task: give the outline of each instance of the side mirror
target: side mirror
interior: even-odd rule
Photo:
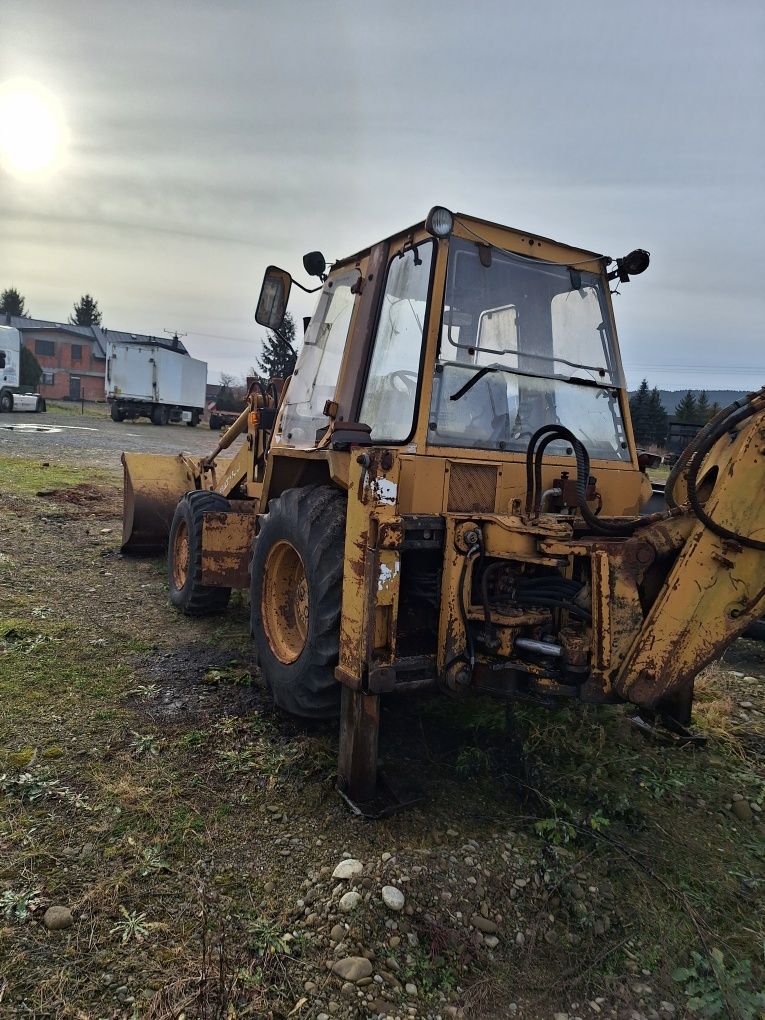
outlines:
[[[287,307],[292,281],[290,274],[286,271],[270,265],[265,272],[260,294],[255,314],[255,319],[257,323],[271,330],[277,330],[282,326]]]

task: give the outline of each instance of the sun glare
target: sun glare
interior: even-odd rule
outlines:
[[[0,162],[5,170],[19,177],[32,177],[50,173],[56,169],[61,160],[65,129],[64,120],[60,105],[54,96],[39,84],[27,81],[13,81],[0,85]]]

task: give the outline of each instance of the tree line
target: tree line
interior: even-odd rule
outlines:
[[[83,326],[96,325],[101,325],[102,319],[102,314],[95,298],[86,293],[78,301],[74,302],[73,310],[68,320],[70,324]],[[25,297],[13,286],[0,292],[0,315],[5,316],[32,317],[31,312],[27,309]]]
[[[640,445],[652,445],[661,446],[666,443],[669,429],[669,416],[663,405],[658,389],[649,387],[648,381],[644,378],[638,390],[630,399],[630,410],[636,442]],[[674,417],[678,420],[702,426],[720,411],[718,402],[710,402],[705,391],[701,391],[698,395],[689,389],[675,409]]]

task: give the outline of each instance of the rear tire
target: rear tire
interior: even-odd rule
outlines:
[[[251,629],[256,647],[259,665],[277,706],[297,716],[316,719],[337,717],[340,706],[340,686],[333,673],[339,657],[339,647],[346,504],[346,493],[331,486],[310,486],[286,490],[280,497],[269,502],[267,514],[261,518],[259,532],[254,543],[251,570]]]
[[[228,500],[220,494],[206,491],[192,491],[183,496],[177,505],[171,526],[168,545],[167,568],[169,595],[171,603],[186,615],[201,616],[224,612],[230,599],[231,589],[209,586],[201,584],[202,566],[202,541],[203,513],[208,512],[228,512],[230,508]]]
[[[157,405],[152,408],[151,417],[152,423],[157,426],[167,426],[169,419],[169,413],[167,407],[164,405]]]
[[[195,411],[191,413],[191,419],[185,423],[190,427],[195,427],[199,424],[200,416],[198,412]]]
[[[127,413],[118,404],[113,402],[111,405],[110,412],[111,419],[115,422],[119,423],[124,421]]]

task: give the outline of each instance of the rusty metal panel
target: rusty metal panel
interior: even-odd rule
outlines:
[[[493,512],[495,508],[498,470],[497,466],[453,461],[450,465],[447,509],[451,512]]]
[[[398,596],[398,572],[389,578],[387,574],[398,555],[394,550],[382,551],[377,549],[379,525],[396,520],[400,463],[396,453],[390,450],[370,449],[350,460],[347,510],[339,662],[335,677],[346,685],[359,689],[365,684],[369,664],[373,661],[375,644],[379,631],[395,631]],[[377,596],[388,605],[377,620]]]
[[[602,551],[593,553],[591,557],[592,613],[593,666],[599,670],[608,670],[611,660],[611,600],[612,596],[609,573],[609,564],[608,555]]]
[[[257,519],[255,513],[218,513],[208,512],[203,515],[202,546],[202,583],[209,586],[247,589],[250,582],[250,565],[252,544],[254,539]]]

